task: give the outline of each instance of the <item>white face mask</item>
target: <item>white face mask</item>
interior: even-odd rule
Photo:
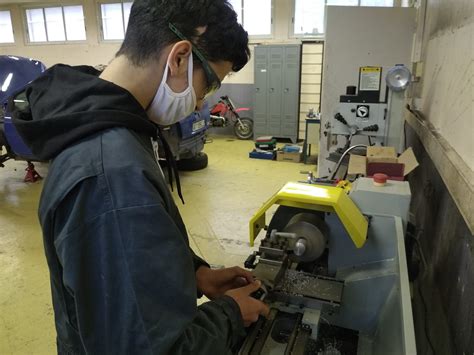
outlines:
[[[191,52],[188,61],[188,86],[182,93],[177,93],[172,90],[167,83],[169,68],[169,64],[166,65],[162,81],[152,102],[147,111],[149,118],[154,122],[160,125],[165,126],[171,125],[187,117],[195,110],[197,101],[195,91],[192,84],[193,82],[193,57]]]

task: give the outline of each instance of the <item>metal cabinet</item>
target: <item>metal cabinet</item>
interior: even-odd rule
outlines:
[[[278,138],[290,138],[294,144],[297,140],[298,132],[300,76],[301,52],[301,45],[263,45],[255,47],[255,92],[254,115],[254,127],[255,137],[266,135],[270,135]]]

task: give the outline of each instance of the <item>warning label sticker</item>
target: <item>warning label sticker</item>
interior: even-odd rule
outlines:
[[[380,91],[380,86],[382,67],[361,67],[360,70],[360,79],[359,90],[366,91]]]

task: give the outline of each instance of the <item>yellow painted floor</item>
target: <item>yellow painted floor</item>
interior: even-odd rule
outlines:
[[[241,265],[251,251],[248,245],[248,221],[261,204],[288,181],[304,180],[306,176],[301,171],[315,170],[315,165],[248,159],[248,152],[253,148],[253,142],[236,140],[232,137],[212,137],[212,143],[206,144],[205,151],[209,157],[209,167],[201,171],[181,173],[183,192],[186,204],[177,203],[188,229],[191,244],[195,252],[212,264],[226,266]],[[49,275],[43,250],[41,233],[37,217],[37,207],[43,183],[27,184],[23,182],[25,162],[7,162],[5,168],[0,168],[0,354],[55,354],[55,334],[49,282]],[[43,175],[47,175],[47,165],[37,164],[37,170]]]

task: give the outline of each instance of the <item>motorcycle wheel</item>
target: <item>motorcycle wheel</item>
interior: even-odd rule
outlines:
[[[234,126],[234,132],[236,136],[240,139],[245,140],[249,139],[253,137],[253,120],[249,118],[240,118],[240,125],[238,120]]]

